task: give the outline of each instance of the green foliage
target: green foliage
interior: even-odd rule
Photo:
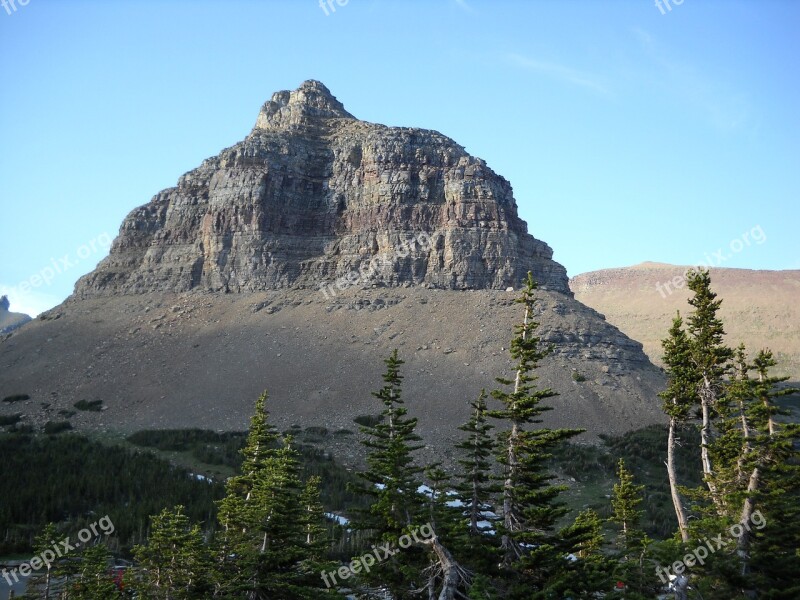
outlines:
[[[136,576],[131,582],[127,591],[134,591],[138,597],[150,600],[189,600],[207,595],[211,588],[209,574],[211,563],[211,558],[204,544],[203,536],[198,525],[192,525],[188,517],[184,512],[184,507],[179,505],[172,509],[165,508],[162,512],[151,518],[150,530],[147,543],[134,548],[133,552],[137,563]]]
[[[221,484],[198,481],[190,476],[187,470],[175,467],[149,453],[134,453],[119,446],[105,446],[76,434],[48,437],[0,433],[0,530],[4,533],[0,546],[0,554],[14,552],[30,553],[35,534],[49,521],[69,523],[69,531],[76,531],[92,520],[91,514],[108,514],[115,526],[117,548],[122,550],[142,541],[151,515],[159,513],[165,507],[183,503],[192,521],[208,523],[215,513],[213,501],[223,496]]]
[[[321,553],[318,536],[324,531],[316,479],[310,479],[303,491],[300,476],[301,472],[297,454],[292,447],[290,438],[282,439],[268,420],[266,408],[267,396],[265,392],[258,399],[245,446],[242,451],[243,460],[240,474],[229,479],[226,484],[226,495],[219,505],[219,521],[221,529],[216,561],[216,590],[224,597],[238,598],[243,597],[285,599],[315,597],[323,592],[322,581],[313,568]]]
[[[69,579],[65,587],[65,600],[122,600],[123,596],[112,577],[109,570],[109,565],[111,557],[107,548],[102,544],[97,544],[84,549],[77,564],[73,565],[75,572]]]
[[[573,370],[571,375],[574,382],[584,382],[587,380],[585,376],[580,373],[576,370]]]
[[[522,294],[516,301],[525,307],[523,323],[516,326],[510,352],[515,364],[515,379],[497,378],[497,382],[503,386],[513,386],[511,391],[497,389],[491,395],[502,404],[502,408],[490,411],[489,416],[500,420],[508,427],[498,438],[498,458],[503,468],[503,522],[497,525],[502,538],[503,563],[506,568],[513,568],[518,576],[520,593],[551,594],[551,585],[564,569],[564,549],[560,546],[555,529],[556,524],[568,511],[558,497],[567,488],[551,483],[553,476],[549,471],[547,461],[552,457],[552,451],[568,439],[583,431],[575,429],[551,429],[540,426],[543,414],[553,408],[543,402],[558,395],[551,388],[538,389],[536,371],[540,361],[550,353],[551,348],[541,347],[541,340],[536,334],[539,324],[534,320],[536,285],[530,272]]]
[[[43,433],[50,435],[58,434],[73,429],[72,424],[68,421],[48,421],[43,428]]]
[[[90,401],[83,399],[73,404],[76,409],[83,411],[98,412],[102,411],[103,405],[101,400],[96,400]]]
[[[15,414],[9,415],[0,415],[0,426],[5,426],[14,425],[18,423],[23,416],[19,413]]]
[[[365,483],[359,490],[371,499],[369,509],[358,512],[353,527],[365,533],[373,543],[394,542],[407,531],[424,523],[426,500],[420,492],[422,468],[415,464],[413,453],[421,447],[418,443],[420,438],[415,432],[417,419],[408,417],[402,396],[402,376],[399,370],[403,363],[395,349],[385,361],[386,371],[383,376],[384,386],[372,394],[384,407],[380,418],[373,419],[374,425],[360,427],[365,438],[361,442],[368,450],[366,470],[360,474]],[[425,566],[424,551],[413,547],[384,561],[379,572],[362,575],[363,579],[388,588],[396,599],[409,598],[408,582],[417,580]]]
[[[491,521],[495,520],[486,515],[496,514],[495,501],[500,488],[492,473],[493,464],[492,459],[495,448],[495,441],[491,433],[493,426],[487,419],[488,413],[485,390],[482,390],[478,398],[470,404],[471,412],[469,421],[458,428],[464,433],[462,441],[456,444],[456,448],[462,451],[462,458],[458,460],[460,468],[455,489],[463,506],[460,516],[457,521],[458,526],[454,533],[454,546],[465,558],[464,562],[474,568],[479,567],[484,573],[491,573],[499,558],[497,536],[493,535]]]

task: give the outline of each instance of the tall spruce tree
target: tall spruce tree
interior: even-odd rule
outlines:
[[[529,271],[521,296],[515,301],[524,307],[523,323],[516,327],[510,350],[515,363],[515,379],[497,378],[499,384],[512,387],[511,391],[497,389],[491,395],[502,404],[502,408],[488,412],[491,417],[501,420],[507,427],[498,440],[498,457],[503,467],[503,522],[498,525],[502,538],[503,565],[513,569],[519,578],[512,594],[519,594],[527,598],[548,596],[551,585],[566,567],[564,552],[555,532],[556,522],[568,512],[558,497],[567,488],[552,483],[553,476],[548,470],[547,462],[554,448],[584,430],[576,429],[553,429],[540,427],[543,413],[553,409],[543,401],[558,395],[550,388],[538,389],[536,371],[541,360],[549,354],[551,349],[543,346],[536,333],[539,323],[534,320],[536,283]]]
[[[762,348],[753,360],[755,374],[751,412],[755,431],[752,471],[742,500],[739,524],[743,532],[737,542],[737,552],[742,562],[742,572],[751,583],[751,588],[761,593],[760,597],[784,600],[800,597],[800,581],[796,578],[800,568],[800,463],[800,425],[790,418],[788,412],[779,408],[774,399],[800,393],[798,389],[782,385],[790,378],[771,376],[770,371],[777,364],[770,350]],[[757,484],[755,488],[753,473],[759,469]]]
[[[374,541],[395,544],[400,537],[424,525],[430,525],[434,536],[424,541],[424,547],[412,545],[384,560],[368,574],[362,575],[362,580],[389,590],[395,600],[418,597],[420,590],[426,590],[430,598],[438,596],[439,600],[453,600],[465,588],[469,578],[448,547],[439,540],[434,524],[424,520],[446,514],[441,490],[427,498],[420,490],[423,485],[419,474],[424,470],[416,464],[412,453],[420,448],[419,437],[414,431],[418,420],[409,417],[403,403],[400,368],[403,363],[395,349],[385,363],[384,386],[372,395],[383,404],[382,420],[373,426],[362,426],[361,431],[367,437],[362,442],[368,449],[367,470],[361,475],[368,484],[362,491],[374,499],[368,511],[362,511],[353,526],[363,530],[371,530]],[[431,473],[441,483],[445,478],[439,469]],[[444,529],[448,531],[452,523],[443,523]]]
[[[690,411],[697,402],[697,372],[691,360],[691,348],[688,336],[683,328],[683,321],[679,312],[674,319],[667,338],[662,340],[663,356],[668,382],[667,389],[659,394],[663,401],[663,409],[669,418],[666,464],[671,497],[677,520],[681,540],[685,543],[689,541],[688,520],[682,497],[679,491],[675,462],[675,449],[679,439],[679,431],[690,417]]]
[[[280,439],[269,422],[265,406],[267,397],[266,392],[258,399],[243,454],[242,474],[229,479],[226,485],[226,497],[220,502],[219,517],[221,531],[215,596],[225,598],[292,600],[321,597],[326,591],[320,576],[309,572],[308,565],[315,553],[306,544],[308,536],[302,499],[302,485],[297,453],[292,446],[291,438]]]
[[[697,388],[701,412],[701,460],[705,481],[712,500],[721,517],[725,510],[724,500],[721,496],[709,452],[714,434],[713,420],[720,396],[724,391],[724,377],[728,373],[733,352],[724,342],[724,329],[722,321],[717,315],[722,302],[710,288],[710,276],[707,270],[690,270],[687,276],[687,285],[694,295],[688,300],[694,311],[687,320],[687,328],[690,339],[691,359],[698,379]]]
[[[366,470],[360,474],[367,484],[360,490],[372,499],[369,509],[360,511],[353,523],[354,528],[366,531],[374,544],[395,543],[406,532],[425,523],[426,515],[426,498],[420,491],[423,469],[414,462],[413,453],[422,447],[418,442],[422,439],[414,432],[418,420],[408,416],[402,396],[402,376],[400,369],[403,363],[395,349],[385,361],[386,371],[383,376],[384,386],[372,394],[383,406],[381,421],[372,426],[364,426],[360,428],[365,437],[361,442],[368,450]],[[413,597],[412,590],[424,587],[427,582],[422,574],[427,565],[424,549],[413,546],[386,559],[369,573],[362,574],[361,579],[370,585],[385,586],[397,600]]]
[[[494,425],[488,422],[488,411],[486,403],[486,394],[483,389],[478,398],[470,404],[471,412],[469,421],[458,428],[464,433],[464,438],[454,446],[463,452],[459,460],[460,470],[455,490],[462,505],[462,515],[458,532],[457,553],[468,558],[465,563],[487,574],[492,573],[499,557],[493,523],[496,519],[497,510],[495,500],[500,488],[492,472],[493,456],[496,442],[491,434]]]

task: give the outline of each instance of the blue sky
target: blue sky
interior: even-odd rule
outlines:
[[[89,1],[8,0],[0,11],[0,257],[0,293],[10,293],[13,309],[35,314],[65,299],[77,279],[100,261],[124,216],[206,158],[239,141],[251,130],[261,104],[276,90],[296,88],[305,79],[321,79],[355,116],[373,122],[435,129],[451,137],[512,182],[521,214],[533,234],[549,243],[570,274],[646,261],[695,264],[709,257],[720,266],[771,269],[799,268],[800,143],[798,74],[800,3],[785,0],[741,2],[688,0],[659,9],[652,1],[351,0],[323,11],[317,0],[253,1]]]

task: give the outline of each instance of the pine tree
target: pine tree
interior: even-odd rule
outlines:
[[[519,592],[527,596],[548,594],[549,581],[557,576],[559,570],[565,568],[565,559],[554,533],[555,524],[567,511],[557,498],[566,487],[552,484],[553,476],[548,472],[547,462],[554,448],[584,430],[570,429],[529,428],[542,422],[541,416],[552,407],[542,403],[558,394],[550,388],[539,389],[536,384],[538,377],[534,373],[541,360],[549,354],[551,348],[541,348],[541,338],[535,335],[539,325],[534,319],[536,283],[529,272],[524,290],[516,302],[524,305],[524,318],[521,325],[516,326],[510,352],[515,362],[515,379],[496,378],[502,386],[513,386],[512,391],[496,390],[491,395],[504,405],[501,409],[489,411],[489,415],[506,423],[509,429],[501,435],[498,442],[499,459],[504,468],[502,496],[503,502],[503,523],[499,525],[505,568],[513,567],[521,577]]]
[[[472,410],[469,421],[458,428],[465,433],[465,438],[454,446],[464,453],[458,461],[461,468],[455,489],[462,506],[462,516],[459,520],[456,542],[456,551],[459,555],[469,557],[464,562],[487,574],[493,571],[498,561],[498,551],[492,523],[496,518],[495,498],[500,489],[491,471],[495,442],[491,434],[493,426],[487,419],[486,392],[482,390],[477,400],[471,403]]]
[[[59,530],[53,522],[46,524],[34,541],[33,554],[37,557],[46,557],[50,560],[44,563],[44,571],[40,573],[34,573],[29,577],[25,596],[33,597],[34,592],[37,598],[48,600],[57,596],[53,591],[53,579],[65,574],[58,567],[65,561],[57,557],[53,549],[55,542],[59,537]]]
[[[325,523],[324,509],[320,497],[321,476],[311,476],[306,482],[300,501],[302,509],[301,523],[305,539],[305,545],[308,549],[310,558],[316,561],[322,560],[329,546],[327,530]]]
[[[686,511],[680,494],[675,467],[675,449],[679,429],[689,418],[691,408],[697,403],[697,376],[691,360],[691,349],[688,337],[683,329],[683,321],[679,312],[674,319],[667,338],[661,341],[664,351],[663,360],[666,366],[668,387],[658,395],[664,400],[663,409],[670,419],[667,444],[667,470],[671,496],[681,538],[684,543],[689,542],[689,535]]]
[[[624,584],[622,598],[638,599],[652,598],[655,594],[658,586],[653,570],[645,566],[650,540],[640,528],[640,523],[643,513],[640,507],[643,499],[644,486],[635,484],[632,473],[626,469],[624,460],[620,458],[617,470],[617,482],[613,485],[612,502],[613,513],[610,520],[619,527],[616,543],[617,547],[615,575]]]
[[[425,525],[424,520],[434,514],[443,514],[444,507],[439,490],[427,500],[421,492],[420,467],[416,465],[412,453],[420,448],[419,437],[414,431],[418,420],[408,417],[402,398],[400,367],[403,363],[395,349],[385,362],[387,369],[383,377],[384,386],[372,395],[383,403],[382,421],[371,427],[363,426],[360,431],[367,436],[362,443],[368,448],[367,469],[361,476],[369,484],[361,490],[374,499],[369,510],[361,512],[354,526],[362,530],[371,530],[374,539],[379,542],[396,543],[401,536]],[[440,600],[450,600],[465,587],[468,575],[441,541],[432,523],[426,523],[432,528],[433,536],[424,542],[425,548],[413,545],[385,560],[369,574],[362,575],[361,580],[373,582],[389,590],[393,598],[401,600],[418,596],[419,590],[427,588],[429,597],[434,597],[438,587]],[[441,483],[445,479],[441,471],[433,470],[433,476]]]
[[[366,531],[374,544],[395,543],[405,533],[425,522],[426,498],[420,493],[422,468],[416,465],[412,453],[423,447],[418,443],[421,438],[414,432],[418,419],[408,417],[402,396],[402,376],[399,370],[403,363],[395,349],[385,361],[384,387],[371,394],[383,404],[382,420],[372,426],[361,426],[361,432],[366,436],[362,443],[368,450],[366,470],[360,474],[367,484],[360,491],[373,499],[369,509],[360,511],[353,523],[354,528]],[[385,560],[370,572],[361,575],[361,580],[387,587],[396,599],[410,598],[410,590],[422,588],[424,577],[422,572],[427,566],[424,550],[413,546]]]
[[[66,600],[121,600],[122,596],[109,571],[110,554],[104,544],[97,544],[85,548],[81,554],[76,581],[68,584],[67,589],[64,593]]]
[[[421,448],[420,438],[415,432],[418,419],[408,417],[402,396],[402,376],[399,371],[403,363],[395,349],[388,359],[384,360],[387,369],[383,377],[385,385],[372,395],[383,404],[382,421],[372,426],[361,426],[361,432],[367,437],[361,442],[368,448],[367,469],[361,476],[370,485],[363,490],[374,499],[369,512],[370,516],[366,523],[362,521],[360,527],[376,530],[381,539],[396,539],[405,529],[418,521],[425,503],[424,498],[418,491],[422,483],[420,476],[423,469],[414,463],[413,452]]]
[[[190,600],[208,593],[209,588],[207,575],[211,566],[199,525],[192,525],[184,512],[184,507],[179,505],[172,509],[165,509],[158,515],[151,517],[151,524],[147,544],[134,548],[134,557],[138,564],[136,580],[134,584],[138,597],[150,600]]]
[[[753,365],[756,375],[753,385],[754,398],[751,411],[755,432],[753,459],[757,461],[754,468],[759,468],[758,488],[754,490],[752,472],[744,495],[739,523],[744,531],[737,544],[737,552],[742,562],[742,573],[748,575],[747,580],[755,582],[751,587],[760,591],[762,597],[781,600],[800,597],[800,583],[797,578],[800,567],[800,495],[800,424],[777,420],[775,416],[788,414],[775,404],[774,398],[799,393],[796,388],[778,387],[790,378],[770,376],[769,370],[777,364],[768,348],[757,352]]]
[[[281,446],[276,447],[279,437],[268,421],[265,392],[258,400],[243,454],[242,474],[228,479],[226,497],[220,502],[219,519],[222,529],[218,561],[216,592],[217,597],[280,600],[315,598],[325,593],[322,577],[309,571],[317,550],[308,547],[308,522],[302,501],[302,485],[297,453],[293,448],[291,438],[284,439]]]
[[[717,315],[722,302],[710,288],[710,276],[707,270],[694,270],[689,272],[687,279],[688,288],[694,293],[688,303],[695,309],[686,323],[690,340],[691,360],[696,372],[698,383],[697,393],[700,401],[702,423],[701,428],[701,459],[704,476],[712,500],[721,516],[725,511],[724,501],[720,494],[709,451],[714,433],[712,422],[719,398],[723,391],[723,378],[728,372],[733,352],[723,341],[725,335],[723,324]]]
[[[578,514],[573,522],[559,531],[558,537],[560,542],[557,547],[564,555],[565,561],[549,585],[549,597],[568,598],[601,598],[611,587],[615,563],[607,556],[603,549],[604,539],[602,529],[603,524],[598,514],[594,510],[588,509]]]
[[[487,419],[486,392],[482,390],[478,399],[471,403],[472,412],[469,421],[458,428],[466,434],[466,437],[454,447],[463,451],[463,458],[458,460],[462,470],[456,489],[465,505],[468,519],[468,531],[471,536],[483,536],[483,530],[478,523],[486,520],[484,512],[492,510],[494,498],[499,489],[491,475],[492,456],[495,449],[495,442],[490,433],[494,427]]]

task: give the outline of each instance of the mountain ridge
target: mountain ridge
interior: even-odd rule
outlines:
[[[779,363],[776,371],[789,376],[795,381],[800,381],[800,307],[797,302],[800,292],[800,270],[761,270],[711,267],[711,288],[722,300],[720,315],[725,325],[727,344],[736,346],[743,341],[751,353],[765,347],[772,349]],[[660,340],[664,338],[677,310],[686,317],[692,308],[686,303],[690,293],[682,281],[688,266],[648,262],[626,267],[605,269],[579,274],[570,279],[570,286],[577,299],[604,315],[608,321],[633,338],[643,343],[644,350],[655,364],[661,364]]]

